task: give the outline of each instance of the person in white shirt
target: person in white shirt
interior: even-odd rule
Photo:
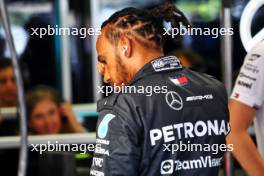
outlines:
[[[264,40],[257,44],[247,55],[241,68],[234,87],[229,104],[230,115],[230,119],[231,131],[227,139],[228,143],[234,144],[234,149],[233,153],[235,157],[246,171],[249,175],[258,176],[263,176],[264,170]],[[257,140],[257,147],[254,143],[247,131],[248,128],[252,123],[254,120],[255,129]]]

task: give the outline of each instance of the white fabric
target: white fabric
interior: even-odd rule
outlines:
[[[260,152],[263,159],[264,159],[264,41],[262,41],[249,52],[246,57],[237,79],[232,93],[231,98],[236,100],[249,106],[257,109],[257,113],[254,122],[255,130],[257,139],[258,149]]]

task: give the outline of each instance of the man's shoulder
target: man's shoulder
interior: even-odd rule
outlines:
[[[164,94],[166,90],[171,89],[176,90],[174,91],[185,89],[185,90],[190,89],[200,88],[204,89],[208,88],[208,89],[216,91],[225,95],[226,91],[226,89],[223,83],[215,77],[211,75],[204,73],[195,71],[188,68],[184,68],[180,70],[179,70],[164,72],[148,75],[139,80],[132,85],[135,86],[139,87],[143,85],[144,86],[146,91],[147,87],[152,87],[152,90],[155,90],[155,87],[160,89],[159,95],[160,94]],[[135,95],[135,99],[137,98]]]
[[[117,111],[121,109],[126,109],[131,106],[133,106],[134,101],[135,103],[136,96],[132,96],[131,94],[123,93],[119,92],[121,93],[116,93],[102,99],[97,102],[97,111],[99,112],[103,110],[103,109],[107,109],[115,111]]]
[[[224,89],[225,91],[225,87],[223,83],[215,77],[206,73],[200,72],[198,72],[194,70],[187,68],[180,73],[181,74],[183,74],[187,79],[191,85],[191,86],[206,87],[210,87],[212,89]],[[178,75],[180,74],[179,73],[175,73]]]
[[[99,112],[103,110],[104,109],[112,109],[116,102],[116,100],[118,96],[118,94],[112,94],[112,95],[105,97],[99,100],[98,99],[97,106],[97,111]]]

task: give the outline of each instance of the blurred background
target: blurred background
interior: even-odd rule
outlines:
[[[16,49],[21,67],[24,81],[24,88],[28,99],[35,97],[36,101],[31,103],[33,107],[43,102],[44,97],[55,104],[61,113],[61,120],[57,126],[58,130],[54,131],[47,129],[40,130],[45,115],[34,116],[36,109],[30,109],[30,114],[28,118],[30,135],[40,134],[45,135],[57,134],[52,140],[58,140],[62,143],[66,141],[74,141],[78,143],[93,143],[97,117],[95,102],[105,95],[97,93],[98,87],[102,85],[101,78],[97,72],[96,67],[97,58],[95,48],[96,35],[89,35],[85,37],[73,36],[46,35],[41,38],[36,35],[31,35],[33,28],[46,28],[50,25],[52,27],[87,28],[100,28],[102,22],[116,11],[129,6],[145,8],[151,8],[166,2],[172,2],[183,12],[195,27],[208,28],[220,28],[223,22],[221,16],[223,5],[222,0],[177,0],[171,1],[159,0],[35,0],[6,0],[8,15]],[[224,54],[221,49],[222,35],[215,39],[210,36],[194,36],[183,36],[181,43],[176,45],[173,41],[169,41],[166,46],[166,54],[173,54],[179,57],[185,65],[194,69],[214,76],[218,79],[223,81],[223,70],[221,58]],[[28,175],[60,175],[64,176],[73,175],[79,176],[88,175],[91,162],[92,152],[85,154],[79,154],[79,152],[49,153],[41,155],[29,151],[29,160]],[[0,131],[0,175],[16,175],[17,169],[19,138],[13,136],[18,136],[18,117],[15,109],[9,104],[7,108],[3,105],[0,109],[1,118]],[[241,14],[249,0],[230,0],[232,28],[234,29],[232,53],[232,80],[234,81],[243,62],[246,52],[241,42],[239,32],[239,25]],[[2,23],[0,23],[0,60],[10,59],[10,53]],[[253,37],[263,27],[264,15],[263,6],[255,16],[252,25],[252,33]],[[245,175],[238,163],[234,161],[235,175]],[[0,70],[0,85],[6,83],[1,78],[1,71],[9,67],[2,66]],[[46,140],[40,136],[31,140],[37,142]],[[69,135],[73,133],[86,133],[84,136]],[[219,175],[226,175],[224,167]],[[65,131],[63,125],[70,126]],[[253,137],[254,137],[254,130],[250,129]],[[64,131],[66,134],[59,137]],[[69,167],[71,171],[66,171]]]

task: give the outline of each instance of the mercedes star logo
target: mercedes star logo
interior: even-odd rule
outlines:
[[[176,110],[181,110],[183,107],[183,103],[182,99],[179,94],[173,91],[169,91],[166,95],[166,98],[165,96],[167,104],[173,109]]]

